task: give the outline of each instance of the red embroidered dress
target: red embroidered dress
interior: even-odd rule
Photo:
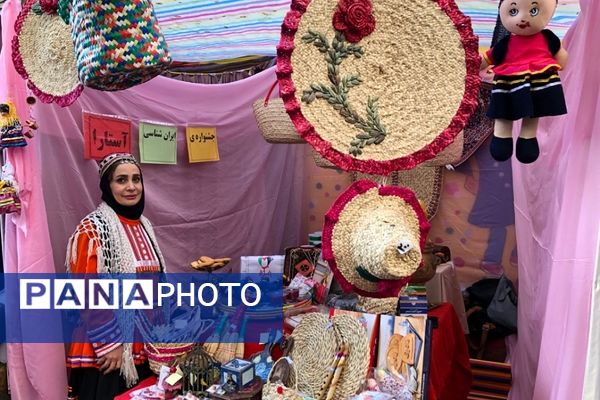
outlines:
[[[543,33],[541,32],[530,36],[511,35],[508,47],[503,61],[499,65],[495,65],[492,53],[493,49],[489,49],[485,54],[486,61],[491,65],[494,65],[493,72],[497,75],[509,76],[530,73],[530,74],[542,72],[549,68],[554,67],[558,70],[561,70],[549,48],[548,41]]]
[[[82,340],[71,344],[67,356],[67,367],[73,368],[88,367],[98,367],[96,360],[121,345],[122,338],[121,332],[112,312],[108,311],[94,310],[94,317],[89,319],[89,314],[82,313],[82,318],[85,322],[85,326],[78,327],[74,333],[74,337]],[[139,220],[130,220],[118,215],[134,255],[135,269],[137,273],[144,272],[157,273],[161,271],[160,262],[149,237]],[[71,263],[71,272],[76,273],[83,273],[94,274],[98,272],[96,252],[98,234],[89,220],[84,220],[81,225],[83,229],[77,229],[87,234],[79,234],[76,246],[77,255],[76,262]],[[133,343],[132,352],[135,364],[142,364],[146,359],[143,343]]]

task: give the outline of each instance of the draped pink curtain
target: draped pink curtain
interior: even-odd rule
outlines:
[[[517,239],[519,256],[519,330],[517,342],[512,350],[513,380],[511,399],[560,400],[581,398],[582,392],[590,311],[590,297],[594,266],[595,248],[600,220],[600,169],[597,158],[600,153],[600,69],[594,61],[600,57],[600,1],[582,0],[580,15],[565,37],[565,45],[569,53],[569,65],[561,75],[567,100],[568,114],[557,118],[546,118],[541,121],[538,135],[542,152],[540,159],[530,166],[513,163]]]
[[[239,264],[239,256],[283,254],[284,247],[298,244],[300,240],[303,169],[302,146],[267,144],[259,133],[252,107],[254,100],[264,97],[275,80],[274,67],[251,77],[233,83],[217,85],[194,84],[161,77],[127,90],[109,93],[86,89],[78,100],[68,108],[44,105],[35,108],[40,129],[39,138],[43,151],[40,156],[44,191],[48,212],[48,218],[57,269],[61,270],[67,240],[80,219],[96,207],[100,199],[97,162],[83,159],[82,111],[126,117],[133,122],[132,152],[138,156],[137,128],[140,120],[163,122],[178,126],[177,165],[142,164],[146,197],[145,215],[153,222],[169,272],[190,272],[189,263],[203,255],[232,258],[231,267],[235,269]],[[216,127],[220,161],[189,164],[185,139],[185,126],[189,124]]]
[[[53,256],[46,217],[46,210],[42,193],[39,156],[40,148],[39,137],[29,141],[29,145],[23,148],[8,149],[5,154],[15,169],[15,177],[19,184],[22,209],[20,215],[11,214],[6,216],[5,235],[5,257],[4,261],[5,273],[42,273],[54,272]],[[66,373],[64,365],[64,346],[60,344],[16,344],[8,344],[8,365],[12,398],[16,400],[62,400],[66,398],[67,390]],[[0,54],[0,75],[2,79],[0,86],[0,99],[11,99],[16,106],[21,120],[27,119],[26,91],[24,83],[15,71],[12,63],[10,43],[14,34],[14,22],[20,9],[20,0],[7,0],[2,9],[2,41],[4,45]],[[20,326],[12,326],[8,329],[20,330]]]

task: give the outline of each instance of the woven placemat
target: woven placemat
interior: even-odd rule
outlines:
[[[412,190],[424,209],[428,220],[431,221],[435,216],[439,206],[443,182],[443,173],[444,167],[433,167],[419,166],[411,170],[393,172],[389,177],[383,178],[367,174],[357,173],[352,173],[352,181],[357,181],[363,179],[376,180],[379,184],[406,187]]]
[[[486,116],[490,100],[492,84],[484,82],[482,82],[479,93],[478,106],[475,112],[471,117],[464,130],[464,142],[462,156],[451,164],[455,167],[463,163],[472,156],[493,132],[494,128],[494,120]]]
[[[323,231],[322,256],[328,262],[337,280],[346,292],[352,291],[365,296],[374,297],[387,297],[396,296],[422,262],[421,250],[424,246],[429,226],[424,212],[413,192],[409,189],[401,187],[381,186],[374,181],[362,180],[354,183],[338,197],[326,215]]]
[[[399,5],[395,0],[344,0],[339,2],[324,0],[294,0],[282,26],[282,36],[278,47],[277,70],[281,95],[289,115],[300,135],[327,159],[342,169],[384,175],[399,169],[409,169],[433,157],[449,145],[463,128],[476,106],[479,83],[479,65],[478,42],[472,31],[469,18],[465,17],[452,0],[415,0]],[[355,16],[363,26],[363,33],[352,30],[352,20]],[[363,16],[353,14],[358,8]]]
[[[358,296],[358,301],[356,307],[358,311],[365,312],[371,314],[382,314],[395,315],[397,307],[398,301],[398,297],[380,298],[371,298],[362,296]]]
[[[15,69],[27,83],[32,92],[44,103],[55,103],[63,107],[70,105],[78,98],[84,88],[79,81],[76,65],[74,49],[70,28],[58,14],[50,14],[44,13],[39,9],[31,10],[36,2],[30,1],[25,3],[15,23],[15,35],[12,42],[12,56]]]
[[[361,386],[366,380],[369,368],[370,354],[370,350],[369,341],[366,329],[355,317],[348,315],[342,314],[333,316],[332,321],[337,336],[338,344],[345,343],[348,347],[348,355],[345,365],[335,389],[334,400],[345,400],[351,398],[359,390]]]
[[[293,345],[290,355],[293,360],[297,370],[298,384],[298,389],[305,394],[311,397],[316,398],[323,384],[323,382],[329,372],[329,368],[336,355],[338,345],[335,332],[332,324],[329,320],[326,315],[319,313],[311,313],[303,315],[302,319],[291,335],[293,339]]]

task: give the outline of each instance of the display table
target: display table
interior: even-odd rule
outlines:
[[[157,381],[157,377],[155,376],[150,376],[128,391],[120,395],[115,397],[114,400],[129,400],[130,398],[130,393],[140,389],[154,385]]]
[[[431,355],[429,367],[429,390],[427,400],[463,400],[467,398],[471,386],[472,376],[466,339],[460,322],[452,305],[447,302],[429,311],[427,316],[438,318],[438,328],[433,330],[431,344]]]
[[[462,326],[452,305],[448,303],[444,303],[428,312],[428,316],[437,318],[438,328],[433,330],[431,341],[431,357],[429,365],[429,390],[427,400],[465,400],[471,387],[472,378],[467,345]],[[156,377],[150,377],[139,384],[126,393],[115,397],[115,400],[130,400],[129,392],[156,384]],[[262,350],[262,346],[255,344],[246,344],[245,358],[255,352]]]

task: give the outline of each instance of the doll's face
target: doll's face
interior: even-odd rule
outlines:
[[[546,27],[553,15],[556,8],[556,0],[503,0],[500,6],[500,16],[503,26],[510,32],[516,35],[527,36],[535,34],[541,31]]]

